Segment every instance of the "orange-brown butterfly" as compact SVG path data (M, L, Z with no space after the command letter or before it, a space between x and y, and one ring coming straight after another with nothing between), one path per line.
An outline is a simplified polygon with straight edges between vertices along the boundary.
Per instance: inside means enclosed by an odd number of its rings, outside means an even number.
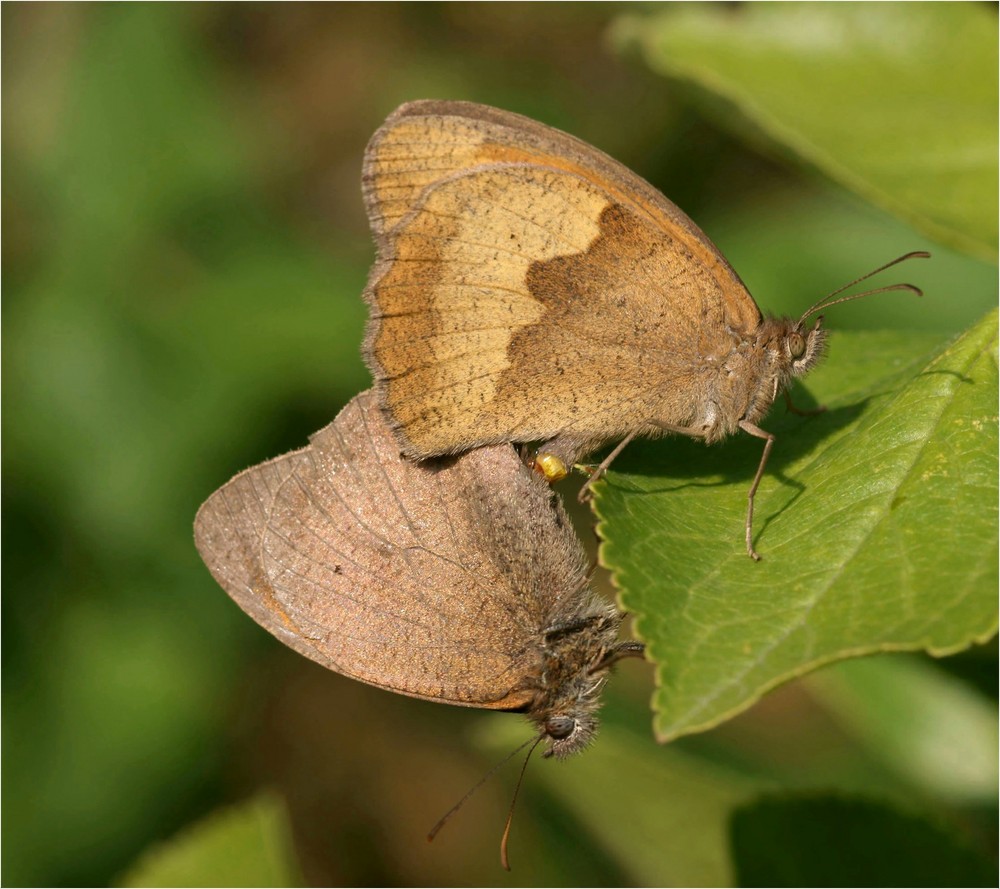
M810 327L806 321L831 304L865 294L822 300L797 319L764 317L742 281L712 242L684 213L644 180L590 145L557 130L509 112L467 102L421 101L400 106L374 135L364 157L363 190L379 253L365 293L372 312L363 353L405 455L420 459L500 442L542 441L534 466L551 480L607 441L622 440L590 478L594 480L634 436L676 433L714 442L740 429L767 442L750 490L745 529L747 551L757 559L752 540L753 500L775 438L758 425L792 378L805 374L821 358L826 334L818 317ZM919 289L900 283L869 292Z

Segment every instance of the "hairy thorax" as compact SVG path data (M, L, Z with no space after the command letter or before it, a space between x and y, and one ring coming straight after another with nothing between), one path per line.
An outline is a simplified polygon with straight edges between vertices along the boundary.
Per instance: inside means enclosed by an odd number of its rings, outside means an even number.
M728 330L730 349L726 354L710 354L703 357L706 380L700 412L694 426L700 430L707 442L713 442L735 432L742 421L756 425L763 418L792 378L806 373L822 355L826 333L817 325L808 331L803 331L801 322L785 318L765 318L752 335L741 335Z

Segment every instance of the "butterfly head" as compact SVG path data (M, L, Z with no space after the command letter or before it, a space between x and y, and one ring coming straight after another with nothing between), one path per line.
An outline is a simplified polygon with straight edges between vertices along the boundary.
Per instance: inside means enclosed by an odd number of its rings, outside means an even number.
M752 363L757 371L747 376L753 383L748 393L743 419L756 423L766 414L778 396L793 378L806 375L824 355L828 332L822 328L822 316L807 328L804 319L772 318L762 320L754 341Z
M598 726L597 712L600 705L600 694L607 680L608 668L604 667L593 672L584 660L571 656L558 665L549 660L546 679L549 687L543 689L540 704L530 713L549 745L543 756L562 758L583 750L595 736Z
M583 710L577 708L567 712L554 714L547 718L543 727L544 734L549 741L549 747L543 756L562 758L577 752L587 746L597 731L596 706Z
M604 606L599 612L547 632L543 674L535 703L527 713L539 728L540 734L549 744L544 756L562 758L577 752L587 746L597 731L600 696L614 662L623 657L642 656L643 646L635 642L617 643L616 639L622 616L612 606Z
M819 314L813 326L807 330L807 320L833 305L885 292L905 291L921 296L923 291L913 285L904 283L888 285L844 296L838 296L849 288L892 266L912 258L929 258L927 251L914 251L898 258L838 289L806 310L796 323L786 318L782 323L788 327L782 337L789 376L798 377L808 372L823 355L827 334L822 328L823 316Z
M812 369L825 353L828 332L822 327L823 316L819 316L811 328L806 329L803 318L796 322L784 321L787 326L779 339L781 354L778 362L782 367L785 378L802 376Z
M748 400L748 407L743 419L755 422L765 415L771 405L792 378L806 374L824 355L827 333L822 327L823 316L819 313L836 304L884 292L901 291L922 295L920 289L910 284L903 283L884 286L844 296L839 296L847 289L894 265L912 258L926 258L930 255L924 251L915 251L900 257L840 288L807 309L798 320L786 318L767 318L761 322L754 341L755 361L760 361L759 372L753 376L757 383ZM817 314L815 322L809 327L808 321Z

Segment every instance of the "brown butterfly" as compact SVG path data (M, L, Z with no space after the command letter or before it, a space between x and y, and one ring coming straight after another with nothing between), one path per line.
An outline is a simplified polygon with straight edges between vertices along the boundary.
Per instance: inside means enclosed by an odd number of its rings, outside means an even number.
M459 457L418 464L402 458L383 415L367 392L348 403L335 421L311 437L309 446L242 472L203 503L195 522L195 543L215 579L247 614L289 647L335 672L404 695L463 706L522 711L538 726L539 738L549 742L548 755L565 756L580 750L594 734L600 693L614 660L643 652L639 642L616 642L622 615L593 591L587 582L585 554L555 493L506 445L477 449Z
M775 438L758 425L792 378L805 374L821 358L826 334L819 318L809 327L806 320L839 299L819 302L797 319L764 317L736 272L709 239L684 213L640 177L591 146L567 134L509 112L467 102L421 101L400 106L374 135L365 154L363 190L379 253L365 292L372 311L363 352L404 454L419 460L501 442L543 441L533 465L551 480L565 475L567 467L610 440L622 440L590 478L595 480L633 436L676 433L714 442L740 429L767 442L750 490L745 528L747 553L758 559L752 543L753 500ZM917 288L901 283L870 292Z

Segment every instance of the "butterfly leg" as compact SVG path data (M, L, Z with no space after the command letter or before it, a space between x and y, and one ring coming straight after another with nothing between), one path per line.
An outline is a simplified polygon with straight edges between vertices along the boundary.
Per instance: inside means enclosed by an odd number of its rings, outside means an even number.
M699 428L680 426L669 424L656 420L649 420L632 431L618 444L592 473L590 477L581 489L579 496L580 502L584 502L590 495L590 488L603 474L613 461L636 436L650 434L650 427L670 433L684 435L694 438L706 438L706 432L705 428Z
M603 613L597 613L569 620L563 623L554 624L544 630L545 643L550 645L554 642L562 638L576 635L592 628L602 629L611 623L607 615Z
M776 437L746 420L741 420L738 425L749 434L765 440L765 445L759 465L748 494L748 506L745 527L746 542L747 552L753 560L758 561L762 558L754 549L752 541L752 526L754 498L764 473L767 462Z
M800 416L811 416L823 413L828 409L823 405L813 409L802 409L795 406L792 401L790 395L787 390L783 393L787 409L790 412Z
M602 658L589 672L596 673L609 668L619 660L629 657L644 658L645 654L645 643L633 640L617 643L614 647L607 650Z
M628 434L591 473L589 477L580 490L578 496L579 502L584 503L592 496L592 486L604 473L614 460L635 437L645 430L641 427Z

